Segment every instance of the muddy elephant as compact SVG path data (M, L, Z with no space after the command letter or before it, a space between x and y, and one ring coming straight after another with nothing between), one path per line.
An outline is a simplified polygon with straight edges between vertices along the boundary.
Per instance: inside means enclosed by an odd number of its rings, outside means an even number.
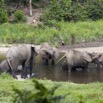
M8 60L3 60L0 64L0 71L2 72L11 73L11 69L7 61ZM22 70L22 66L20 65L17 67L17 71L21 71Z
M101 68L103 68L103 53L97 53L93 52L92 55L93 61L91 62L95 63L98 69Z
M68 69L69 72L71 72L71 70L76 70L76 68L81 68L85 70L88 68L88 63L92 62L92 57L90 53L77 51L78 50L69 50L69 52L68 50L62 58L60 58L58 62L62 59L64 58L62 65L63 70L64 68Z
M26 45L17 45L10 47L6 55L6 59L9 65L12 72L12 76L15 78L17 78L16 74L15 73L16 70L19 65L22 65L23 70L22 73L21 77L24 78L26 78L27 74L27 70L29 67L30 73L30 77L32 74L32 70L34 62L34 57L37 56L38 53L35 47L33 46L35 45L28 45L24 44Z
M50 61L53 66L55 63L55 58L56 60L59 56L59 50L58 49L51 46L50 44L46 43L42 43L40 49L39 50L39 54L43 61L45 65L48 65Z

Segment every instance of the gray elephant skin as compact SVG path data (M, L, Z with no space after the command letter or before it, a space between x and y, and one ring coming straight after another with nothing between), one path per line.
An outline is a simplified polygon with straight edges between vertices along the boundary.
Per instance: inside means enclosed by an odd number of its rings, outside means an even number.
M88 68L88 63L92 62L92 57L90 53L77 51L78 50L70 50L66 52L64 56L64 59L62 64L62 68L64 68L68 69L69 72L72 72L70 71L77 68L81 68L84 69L84 70Z
M7 60L3 60L0 64L0 71L3 72L10 72L10 68L8 63Z
M27 70L29 66L30 73L30 77L32 74L32 70L34 62L34 57L38 54L34 45L29 45L23 44L25 45L17 45L10 47L6 55L6 59L9 65L12 72L12 76L15 78L17 78L16 73L15 75L15 71L19 65L22 65L23 70L22 73L21 77L24 78L26 78L27 74Z
M57 48L53 48L50 44L46 43L42 43L40 49L39 50L39 54L43 61L45 65L48 65L50 61L53 66L55 63L55 58L56 60L59 56L59 50Z
M11 73L11 69L7 61L8 60L3 60L0 64L0 71L2 72ZM22 66L20 65L17 67L17 71L21 71L22 70Z

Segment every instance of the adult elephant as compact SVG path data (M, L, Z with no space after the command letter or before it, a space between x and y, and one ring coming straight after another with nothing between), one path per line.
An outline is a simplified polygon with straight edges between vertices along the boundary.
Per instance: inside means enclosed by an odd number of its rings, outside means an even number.
M90 53L77 51L78 50L70 50L68 51L67 51L63 57L59 59L58 63L61 59L65 58L64 59L64 60L62 64L62 68L65 69L63 68L67 68L70 73L72 69L80 68L84 69L84 70L88 68L88 63L92 62L92 55Z
M48 65L50 61L53 66L55 63L55 58L56 60L59 56L59 50L58 49L51 46L50 44L46 43L42 43L40 49L39 50L39 54L43 61L45 65Z
M38 54L36 48L35 49L34 45L28 45L24 44L26 45L20 45L12 46L8 51L6 55L6 59L9 65L12 72L12 74L14 78L18 78L17 77L15 73L15 71L19 65L22 65L23 71L21 76L22 78L26 78L27 73L27 69L29 66L30 72L30 77L32 74L32 70L34 62L32 61L34 61L34 57Z

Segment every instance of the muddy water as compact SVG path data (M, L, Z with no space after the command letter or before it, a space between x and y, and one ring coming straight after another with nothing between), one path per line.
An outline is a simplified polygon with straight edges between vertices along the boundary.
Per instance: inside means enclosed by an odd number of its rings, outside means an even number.
M76 83L88 83L95 82L100 81L98 82L103 82L103 70L99 69L101 70L97 70L94 66L93 64L91 65L89 65L89 69L87 71L83 71L80 69L75 70L77 71L73 71L70 73L69 74L67 70L62 70L61 66L59 65L55 67L51 66L46 66L48 67L44 66L36 65L34 69L34 72L38 75L36 76L37 78L48 79L58 81L68 81Z
M90 68L86 71L83 71L79 69L75 70L77 71L73 71L70 73L69 74L67 70L62 70L61 66L60 64L56 66L50 66L52 65L46 66L45 67L42 63L39 63L37 62L33 70L33 71L35 74L35 78L45 79L49 79L55 81L68 81L76 83L88 83L95 82L100 81L98 82L103 82L103 71L102 69L98 70L96 69L94 64L90 64L89 67ZM5 60L5 55L3 54L1 54L0 56L0 60L1 62L4 58ZM36 60L38 61L40 62L40 60Z

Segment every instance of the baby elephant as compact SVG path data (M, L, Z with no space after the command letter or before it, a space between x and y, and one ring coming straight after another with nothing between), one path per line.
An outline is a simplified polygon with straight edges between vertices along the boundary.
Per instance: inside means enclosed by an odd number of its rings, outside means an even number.
M92 62L92 55L90 53L77 51L78 50L70 50L67 52L66 53L62 58L64 58L64 60L62 64L62 69L64 67L68 69L69 72L71 72L71 70L78 68L87 69L88 67L88 63Z
M11 69L7 61L8 60L3 60L0 64L0 71L2 72L11 73ZM17 70L21 71L22 70L22 66L20 64L17 68Z

